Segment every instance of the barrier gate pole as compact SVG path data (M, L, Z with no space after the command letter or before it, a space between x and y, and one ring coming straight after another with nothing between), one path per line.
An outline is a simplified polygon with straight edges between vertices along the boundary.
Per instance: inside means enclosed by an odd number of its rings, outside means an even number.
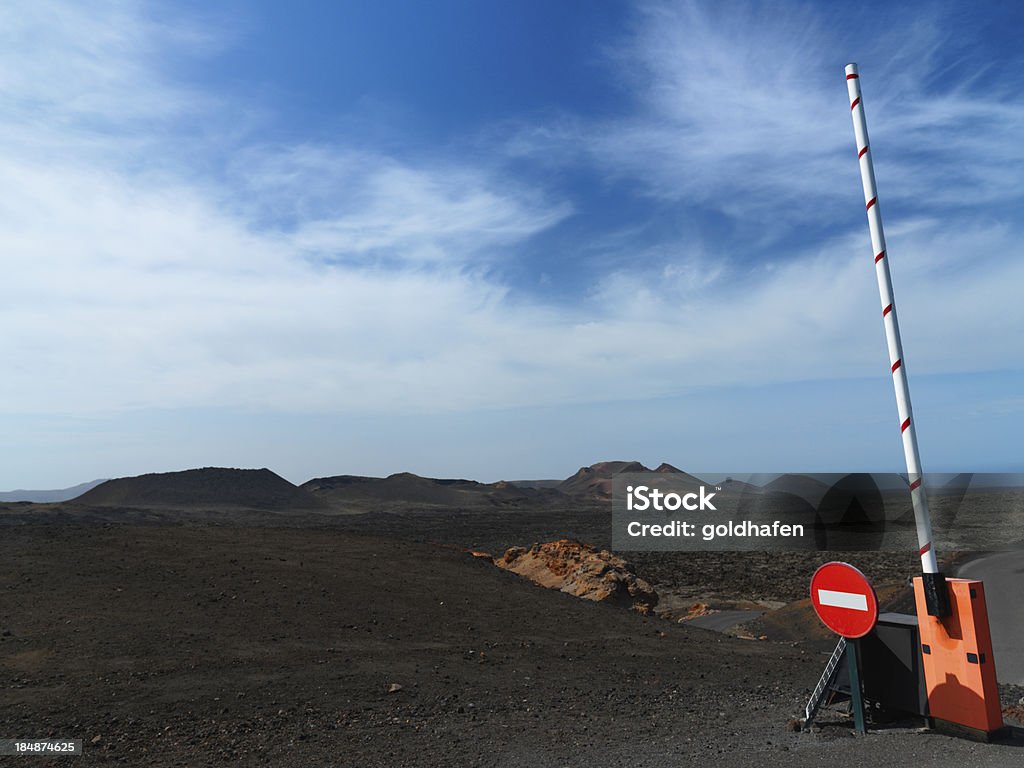
M944 577L939 573L935 551L932 540L932 529L912 411L906 371L877 192L857 65L851 62L845 68L868 222L881 301L883 319L891 366L902 439L915 520L929 615L946 617L950 611L949 596Z

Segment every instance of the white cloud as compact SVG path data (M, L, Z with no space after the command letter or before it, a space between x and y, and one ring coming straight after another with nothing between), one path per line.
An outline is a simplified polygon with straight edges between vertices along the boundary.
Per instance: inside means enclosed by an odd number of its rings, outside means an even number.
M102 156L105 162L138 165L140 156L173 131L213 120L215 102L200 91L175 81L166 71L175 60L213 53L219 42L198 25L174 17L154 18L153 7L130 1L101 0L87 4L50 0L5 4L0 11L0 104L3 114L0 133L6 151L16 156L32 154L67 162Z
M613 54L613 70L636 103L634 111L616 120L596 123L570 119L542 128L529 127L510 142L513 154L557 153L561 146L612 176L635 184L655 198L707 205L737 217L761 216L760 226L775 227L778 211L795 203L804 203L789 215L809 216L807 197L820 193L825 177L848 178L853 139L849 119L841 106L845 98L840 64L828 78L816 65L828 52L827 28L806 10L778 4L757 11L748 4L683 2L645 4L629 40Z
M659 200L702 205L725 214L750 233L767 232L773 239L788 238L793 227L842 215L859 191L854 143L843 70L848 60L859 59L883 200L926 211L1019 202L1024 146L1019 140L1024 121L1024 108L1018 99L1020 72L1001 72L999 84L984 83L981 76L995 64L972 48L969 29L959 28L955 36L941 8L872 10L795 4L684 0L644 4L628 41L613 51L609 68L633 103L629 112L616 119L595 121L569 116L542 126L525 125L507 142L506 151L515 156L571 158Z
M1019 139L1024 113L1015 92L1020 70L1002 71L999 85L981 83L985 65L970 49L969 30L959 29L955 39L941 10L851 12L790 4L684 2L646 4L629 43L615 52L614 67L634 101L632 112L612 121L567 117L544 126L525 126L506 145L512 156L567 157L627 187L676 206L667 213L685 219L694 204L722 215L738 233L724 249L699 240L680 243L673 256L661 245L656 269L642 266L606 276L595 295L605 305L632 295L635 307L605 317L609 325L646 313L648 334L662 328L665 346L682 361L701 361L706 383L871 374L872 345L885 360L874 283L843 70L849 59L859 57L907 351L916 372L995 370L1020 366L1024 320L1014 297L1024 283L1021 247L1024 235L1017 217L1024 146ZM832 237L807 239L807 229L832 231ZM729 353L715 358L712 344ZM692 380L677 368L676 381Z
M344 214L334 242L318 246L342 257L373 246L412 266L393 268L371 263L326 263L308 258L310 225L304 223L293 232L254 230L247 222L221 210L200 188L157 186L111 173L19 163L9 158L0 164L0 182L22 193L1 209L6 301L0 313L6 331L0 354L20 367L2 386L7 407L19 410L86 410L136 406L236 404L291 408L355 409L480 403L489 397L475 391L475 367L497 362L466 344L498 329L504 317L521 322L502 302L505 288L488 281L473 258L480 246L457 248L460 242L475 235L494 248L539 231L559 216L547 208L534 214L484 187L472 188L453 204L435 188L462 189L455 180L404 169L397 175L421 179L416 205L430 213L422 219L406 219L404 209L360 209ZM423 247L440 250L439 266L422 269ZM369 183L384 187L388 180L370 178Z
M227 151L236 160L227 186L202 177L200 168L213 148L179 131L215 101L167 82L158 69L167 45L192 36L152 24L132 5L98 6L84 22L75 7L52 3L8 33L19 42L5 59L7 76L2 93L8 106L0 130L20 140L0 154L0 184L15 193L0 201L0 245L4 276L0 356L9 363L1 397L8 411L85 413L125 408L235 405L307 410L442 407L486 401L472 367L495 360L459 361L469 338L494 325L506 288L486 279L487 268L503 251L568 216L569 206L514 184L500 183L484 170L444 159L414 165L365 150L307 145L277 149L242 144ZM31 32L44 55L18 56Z
M549 305L511 289L496 276L495 265L571 213L573 206L553 194L464 159L433 157L411 160L341 143L276 147L245 141L246 125L187 152L190 130L214 100L171 82L158 65L171 44L202 50L215 43L148 22L134 6L101 6L89 23L76 27L79 11L51 3L33 27L45 56L2 55L4 105L0 133L19 139L0 150L0 185L13 193L0 199L0 261L3 271L0 402L8 412L93 413L127 409L237 406L312 412L444 411L655 397L697 386L873 375L886 365L865 227L814 245L800 241L799 221L822 214L827 201L858 195L841 68L817 75L812 66L826 52L820 26L798 14L719 18L698 4L649 11L628 54L643 64L643 111L613 124L589 124L582 118L520 136L525 146L564 147L566 124L592 168L640 182L653 196L699 202L773 229L782 246L759 252L755 269L694 242L663 243L651 269L584 274L590 293L575 307ZM1022 281L1017 226L971 227L958 220L919 217L890 231L903 324L914 372L992 368L1020 355L1024 312L1013 294ZM980 113L991 117L983 135L1006 142L1018 117L1012 106L960 95L907 111L905 135L928 134L928 120L953 124ZM1010 196L1009 173L999 178L995 150L961 135L960 142L983 160ZM226 154L229 171L222 181L204 177L201 167L213 151ZM954 253L968 253L979 268L949 276L961 266ZM932 178L916 164L917 187ZM999 318L979 310L1000 306Z
M453 164L423 168L413 167L377 153L307 145L279 150L260 149L245 152L234 174L256 206L248 213L278 221L287 230L294 245L302 251L335 261L374 258L387 262L404 261L422 263L464 261L471 255L485 258L489 250L519 242L558 223L572 212L569 203L550 204L544 196L514 183L505 183L499 193L495 180L481 170Z

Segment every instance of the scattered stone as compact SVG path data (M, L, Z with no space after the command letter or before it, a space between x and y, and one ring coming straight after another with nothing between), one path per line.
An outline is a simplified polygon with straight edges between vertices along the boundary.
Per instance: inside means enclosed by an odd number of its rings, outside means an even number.
M388 688L387 691L389 694L398 692L402 690L403 686L397 683L391 683Z
M1009 717L1021 723L1024 723L1024 705L1018 705L1003 708L1002 710L1004 717Z

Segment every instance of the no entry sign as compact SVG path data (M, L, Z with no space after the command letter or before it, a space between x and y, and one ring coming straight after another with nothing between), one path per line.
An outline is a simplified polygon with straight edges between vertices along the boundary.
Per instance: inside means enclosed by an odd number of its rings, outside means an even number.
M852 565L840 562L829 562L819 567L811 579L811 599L818 616L826 626L838 634L851 639L862 637L873 629L878 619L878 607L876 595L864 574Z

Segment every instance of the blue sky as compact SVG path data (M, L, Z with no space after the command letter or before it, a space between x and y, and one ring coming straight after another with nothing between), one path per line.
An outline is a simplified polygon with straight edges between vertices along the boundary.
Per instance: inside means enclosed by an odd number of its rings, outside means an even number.
M89 479L208 465L269 466L295 482L326 474L411 472L486 480L564 476L592 460L626 458L708 472L899 470L902 457L843 73L848 60L860 67L924 466L933 471L1024 470L1016 438L1024 426L1024 255L1021 210L1024 170L1024 65L1015 36L1024 16L1012 3L839 4L835 3L383 2L68 3L44 0L0 9L0 263L4 301L0 303L0 419L7 437L0 451L0 488L66 486Z

